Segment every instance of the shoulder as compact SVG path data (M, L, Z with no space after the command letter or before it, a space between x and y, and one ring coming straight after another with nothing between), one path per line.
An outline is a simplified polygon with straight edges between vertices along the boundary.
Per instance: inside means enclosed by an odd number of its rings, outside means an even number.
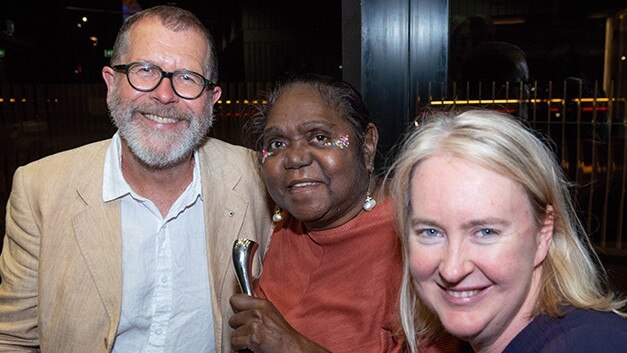
M620 332L627 333L627 319L620 316L613 312L602 311L586 309L573 308L567 312L564 317L556 319L549 319L560 326L565 333L570 333L573 337L586 336L600 336L605 335L609 332ZM627 335L624 335L626 344L627 342Z
M558 347L566 347L568 352L627 352L627 320L612 312L605 312L593 310L581 309L574 309L561 319L562 331L546 348L545 352L555 352Z
M600 343L604 340L613 341L614 336L621 336L615 338L620 338L627 351L627 318L622 317L614 312L600 311L588 309L574 309L567 313L563 320L563 325L574 339L583 340L590 340L594 337L598 338Z
M83 160L91 160L95 155L100 154L104 156L111 140L107 139L64 151L53 154L32 162L23 167L29 169L53 168L58 166Z
M376 227L380 230L388 230L395 238L396 236L394 222L394 204L392 198L388 196L376 200L376 206L370 211L363 212L357 217L349 223L351 227L363 227L367 224L366 230L372 227Z
M200 147L199 152L202 160L207 162L207 167L211 169L228 168L234 169L238 171L243 171L247 174L251 171L256 171L260 167L254 151L245 147L228 143L214 138L210 138Z
M357 254L369 254L367 257L369 262L375 266L392 261L400 266L401 251L399 238L394 223L394 205L390 197L377 200L376 206L370 211L361 212L358 216L341 226L329 231L330 235L336 239L344 239L349 247ZM353 241L358 238L358 242Z
M254 157L254 151L248 148L239 145L235 145L215 138L208 138L206 142L201 147L200 149L213 156L212 157L219 160L223 159L227 161L237 162L244 159L248 164L248 160Z
M17 169L13 177L12 188L7 207L10 211L15 223L19 222L21 227L25 227L35 215L41 219L45 218L59 224L58 216L65 210L76 205L83 205L86 200L101 194L100 186L102 182L104 161L108 144L107 140L48 156ZM34 234L38 231L43 231L44 224L38 224L39 229L32 228L30 232Z
M210 138L199 148L199 157L204 179L205 176L213 179L217 182L223 184L229 189L253 188L256 189L260 188L265 189L262 184L259 172L260 168L257 156L254 151L244 147L231 144L214 138Z
M612 312L607 312L585 309L571 309L562 318L552 318L542 315L535 318L512 342L505 352L520 352L521 350L512 349L518 347L527 347L522 351L531 352L596 352L600 351L627 352L627 320ZM528 350L534 345L535 349Z
M71 180L73 176L77 176L89 174L93 171L93 163L97 163L104 162L104 158L111 140L103 140L76 148L54 154L35 161L19 168L16 172L16 176L21 175L28 178L32 178L38 182L45 183L51 180L60 179L67 181ZM99 172L102 172L101 167Z
M223 199L228 196L234 197L247 204L251 205L250 212L259 212L258 217L264 221L271 222L271 202L261 178L259 161L256 154L251 150L244 147L230 144L210 137L199 149L199 161L201 177L202 193L209 199Z

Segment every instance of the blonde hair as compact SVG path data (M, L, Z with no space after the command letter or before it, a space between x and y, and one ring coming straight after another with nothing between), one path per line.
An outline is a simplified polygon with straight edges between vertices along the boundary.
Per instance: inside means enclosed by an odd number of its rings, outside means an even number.
M532 206L535 220L538 227L545 218L547 205L553 206L554 228L552 243L542 269L542 287L533 315L543 314L553 317L563 316L562 308L566 305L582 308L617 312L625 306L625 301L618 298L617 294L608 289L607 276L576 214L569 190L569 184L550 149L532 131L510 115L488 110L471 110L463 112L446 112L434 113L408 135L388 176L392 195L396 203L398 224L404 258L403 275L400 298L401 322L412 352L416 352L421 340L425 338L433 339L442 329L436 315L428 310L421 302L409 271L407 240L411 210L410 187L414 170L422 161L441 153L451 154L490 169L519 183L523 188Z

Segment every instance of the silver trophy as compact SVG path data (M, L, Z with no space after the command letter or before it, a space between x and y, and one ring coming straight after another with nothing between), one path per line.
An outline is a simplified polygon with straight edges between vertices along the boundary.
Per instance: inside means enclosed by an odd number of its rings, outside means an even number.
M237 239L233 246L233 262L236 274L242 293L253 296L252 276L252 270L253 258L258 246L257 242L247 239Z

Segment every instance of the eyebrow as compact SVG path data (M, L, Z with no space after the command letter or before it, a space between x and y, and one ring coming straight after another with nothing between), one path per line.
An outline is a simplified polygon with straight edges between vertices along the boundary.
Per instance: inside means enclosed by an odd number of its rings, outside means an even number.
M154 66L159 68L162 70L167 72L167 70L165 70L158 64L157 63L150 60L139 60L135 61L129 61L131 62ZM181 68L183 69L176 69L171 72L178 71L188 71L193 72L199 74L204 77L205 73L204 72L204 68L200 68L202 69L199 71L194 70L196 69Z
M332 129L336 127L338 125L335 123L330 123L326 121L318 120L313 120L305 123L302 125L307 129L324 127ZM281 132L281 131L280 127L276 126L277 127L272 127L264 129L263 134L263 135L270 134L276 134Z
M433 220L420 218L411 217L410 223L412 227L418 225L418 224L422 224L439 228L443 228L439 223Z
M509 224L511 222L495 217L486 217L486 218L474 220L469 221L462 224L463 229L467 229L487 225L500 225L504 226ZM445 228L436 221L426 218L418 218L412 217L410 222L411 226L415 226L419 224L423 224L429 226L433 226L439 228Z
M507 225L511 222L495 217L486 217L488 218L475 220L465 223L463 227L470 228L487 225L500 225L502 226Z

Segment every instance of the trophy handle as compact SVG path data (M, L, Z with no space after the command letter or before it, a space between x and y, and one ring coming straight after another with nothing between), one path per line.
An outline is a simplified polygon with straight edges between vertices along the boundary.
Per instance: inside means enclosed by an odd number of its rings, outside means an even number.
M236 274L242 293L253 296L252 276L252 270L253 258L258 246L257 242L247 239L237 239L233 246L233 262Z

